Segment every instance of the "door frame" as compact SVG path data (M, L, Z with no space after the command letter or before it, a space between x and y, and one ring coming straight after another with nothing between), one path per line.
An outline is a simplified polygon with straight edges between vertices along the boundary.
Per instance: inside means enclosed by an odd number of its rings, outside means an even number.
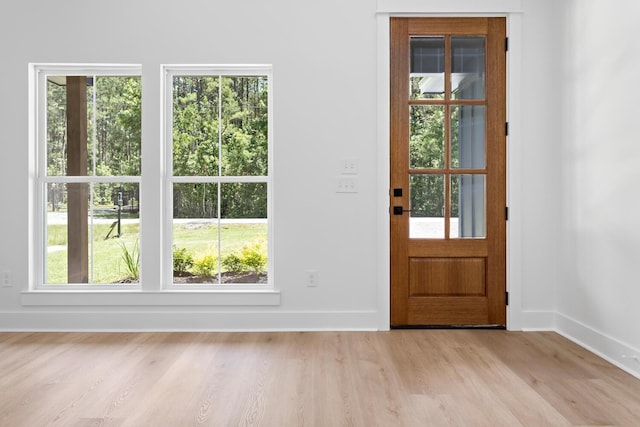
M507 308L507 330L521 330L524 322L521 300L522 281L521 260L521 212L520 208L522 173L522 150L519 144L520 136L522 102L521 93L521 49L522 15L519 6L510 9L503 5L502 10L491 10L491 4L486 11L469 11L464 9L426 13L430 2L422 5L422 11L406 9L401 5L389 5L385 3L408 3L402 0L379 1L379 10L377 14L377 144L377 232L378 249L377 258L378 330L390 330L390 252L391 248L389 228L390 224L389 198L390 183L390 17L506 17L507 35L509 39L509 52L507 56L507 79L506 83L507 95L507 120L509 124L509 134L507 138L507 206L509 206L509 219L507 223L507 235L506 286L509 293L509 304ZM485 0L477 1L477 7L481 8Z

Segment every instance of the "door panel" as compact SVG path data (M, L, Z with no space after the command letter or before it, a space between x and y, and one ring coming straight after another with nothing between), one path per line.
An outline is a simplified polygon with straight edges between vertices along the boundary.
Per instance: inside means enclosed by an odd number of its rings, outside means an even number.
M391 18L391 25L391 193L391 322L393 326L424 325L505 325L506 253L506 169L505 18Z
M409 276L410 280L409 293L410 297L429 296L460 296L467 295L482 296L486 295L485 279L486 275L486 270L485 266L486 258L410 258Z

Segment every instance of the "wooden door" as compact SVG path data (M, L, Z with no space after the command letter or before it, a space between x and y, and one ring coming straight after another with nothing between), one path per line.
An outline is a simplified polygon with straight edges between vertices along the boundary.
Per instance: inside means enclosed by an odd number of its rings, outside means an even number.
M391 220L391 326L440 326L506 326L506 34L504 18L391 18L391 141L391 181L390 198Z

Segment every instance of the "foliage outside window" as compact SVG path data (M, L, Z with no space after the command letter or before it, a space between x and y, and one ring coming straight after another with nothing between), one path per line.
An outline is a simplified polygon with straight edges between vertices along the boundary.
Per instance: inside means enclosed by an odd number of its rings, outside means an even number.
M37 208L42 227L39 233L42 250L38 264L40 273L38 282L48 285L136 283L139 278L139 228L141 156L141 80L139 67L131 66L117 67L39 66L34 69L37 74L37 116L39 125L37 139Z
M270 171L270 67L166 67L167 121L170 125L166 132L168 154L167 159L170 178L167 199L172 201L171 214L171 260L170 265L174 285L269 284L269 215L271 186Z

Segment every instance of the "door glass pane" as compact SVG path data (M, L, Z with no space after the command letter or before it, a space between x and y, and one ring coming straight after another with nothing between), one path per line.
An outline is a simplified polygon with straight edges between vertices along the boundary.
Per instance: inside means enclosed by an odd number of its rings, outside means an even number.
M410 42L410 95L411 99L444 99L444 94L445 41L444 37L411 37Z
M463 106L451 106L451 168L485 169L486 159L485 141L486 131L486 107L478 105L467 105Z
M482 238L486 237L486 194L485 175L481 174L461 174L461 175L451 175L451 199L450 238Z
M445 186L444 175L420 175L410 175L410 238L445 238L444 224L445 196Z
M476 36L470 37L451 37L451 60L452 74L451 78L452 92L452 99L485 99L485 37L481 36Z
M444 130L444 106L424 105L415 105L410 107L410 168L414 169L419 168L444 168L445 161L444 160L445 145Z

